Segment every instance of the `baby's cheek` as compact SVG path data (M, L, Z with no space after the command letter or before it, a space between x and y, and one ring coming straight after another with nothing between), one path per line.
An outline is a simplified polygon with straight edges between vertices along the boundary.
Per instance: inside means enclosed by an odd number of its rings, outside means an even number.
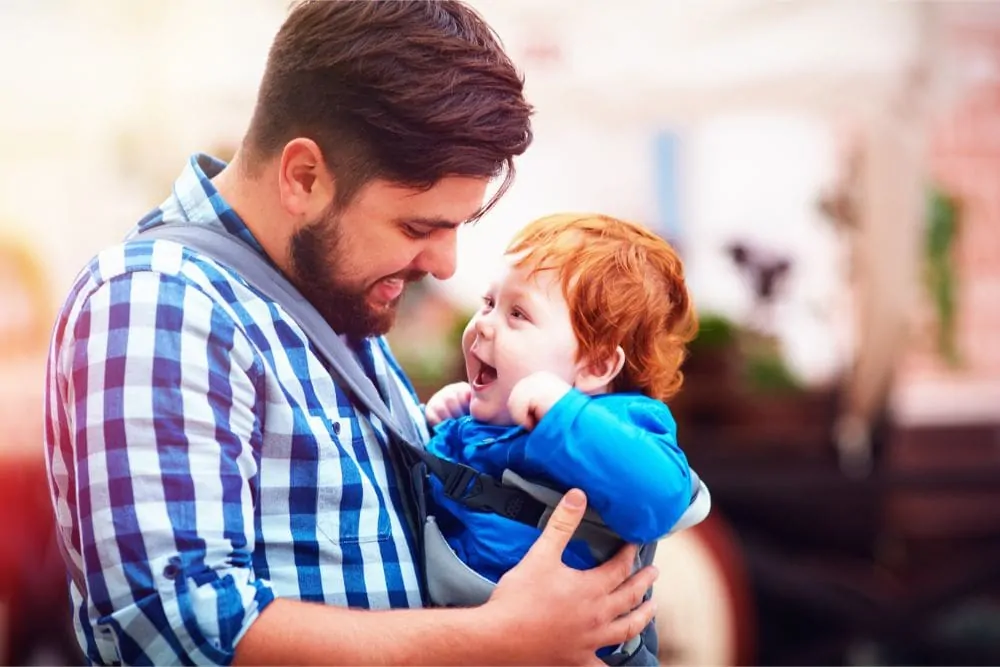
M467 352L471 347L475 337L474 324L474 320L470 320L463 332L461 343L463 351Z
M523 349L519 349L515 351L510 351L506 356L509 361L506 365L506 369L504 382L508 391L514 387L520 380L535 372L540 362L532 352L531 350Z
M481 400L475 397L474 396L470 402L470 415L474 418L481 421L485 421L488 416L488 406Z

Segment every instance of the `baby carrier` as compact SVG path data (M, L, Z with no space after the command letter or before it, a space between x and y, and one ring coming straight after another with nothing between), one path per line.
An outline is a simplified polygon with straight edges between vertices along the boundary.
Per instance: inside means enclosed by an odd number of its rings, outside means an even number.
M448 497L476 511L491 512L528 525L543 527L563 494L527 480L507 469L500 481L466 466L431 455L420 445L421 439L409 417L397 421L350 350L316 310L274 266L245 243L221 229L202 224L170 223L143 230L129 240L169 240L190 248L232 269L260 292L280 304L296 320L325 361L343 390L384 424L392 442L392 454L409 474L407 519L418 543L424 587L432 603L439 606L474 606L486 602L496 585L469 568L451 549L437 525L436 517L428 513L426 494L429 475L439 478ZM658 638L652 622L639 635L620 646L603 660L611 665L639 665L656 664ZM573 539L584 539L598 562L603 562L625 544L607 528L596 514L589 510ZM692 471L691 505L671 531L686 529L705 519L711 506L707 488ZM643 546L638 552L636 569L652 562L656 543ZM404 405L397 382L388 382L389 405Z

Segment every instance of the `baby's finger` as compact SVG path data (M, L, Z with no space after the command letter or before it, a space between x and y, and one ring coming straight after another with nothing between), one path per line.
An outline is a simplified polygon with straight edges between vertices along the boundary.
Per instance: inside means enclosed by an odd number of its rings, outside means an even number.
M441 414L441 412L437 404L435 404L426 406L425 411L425 416L429 425L434 426L441 422L444 418Z
M466 407L461 400L455 397L453 397L448 400L448 413L453 417L457 417L466 414Z

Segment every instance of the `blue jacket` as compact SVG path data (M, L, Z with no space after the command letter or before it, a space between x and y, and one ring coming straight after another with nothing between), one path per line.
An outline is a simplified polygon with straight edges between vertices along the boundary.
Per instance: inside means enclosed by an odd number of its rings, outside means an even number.
M587 494L589 507L594 509L611 529L630 543L649 543L666 534L689 506L691 495L690 471L686 457L676 443L676 423L665 404L635 392L590 397L574 389L556 403L531 433L520 427L483 424L468 416L439 423L427 447L433 454L468 465L498 479L507 468L526 478L563 491L576 486ZM440 482L432 477L429 501L443 534L464 563L494 582L519 562L540 534L540 530L494 514L472 511L445 497ZM585 543L573 540L562 558L568 566L585 570L597 564Z

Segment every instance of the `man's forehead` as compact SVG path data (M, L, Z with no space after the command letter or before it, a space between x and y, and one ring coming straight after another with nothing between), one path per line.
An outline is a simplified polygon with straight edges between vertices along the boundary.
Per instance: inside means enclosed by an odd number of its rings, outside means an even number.
M467 177L445 177L429 188L417 188L387 181L375 181L369 191L371 195L379 197L383 205L394 209L395 217L405 218L435 227L446 225L453 227L475 218L481 212L488 183L487 179Z

